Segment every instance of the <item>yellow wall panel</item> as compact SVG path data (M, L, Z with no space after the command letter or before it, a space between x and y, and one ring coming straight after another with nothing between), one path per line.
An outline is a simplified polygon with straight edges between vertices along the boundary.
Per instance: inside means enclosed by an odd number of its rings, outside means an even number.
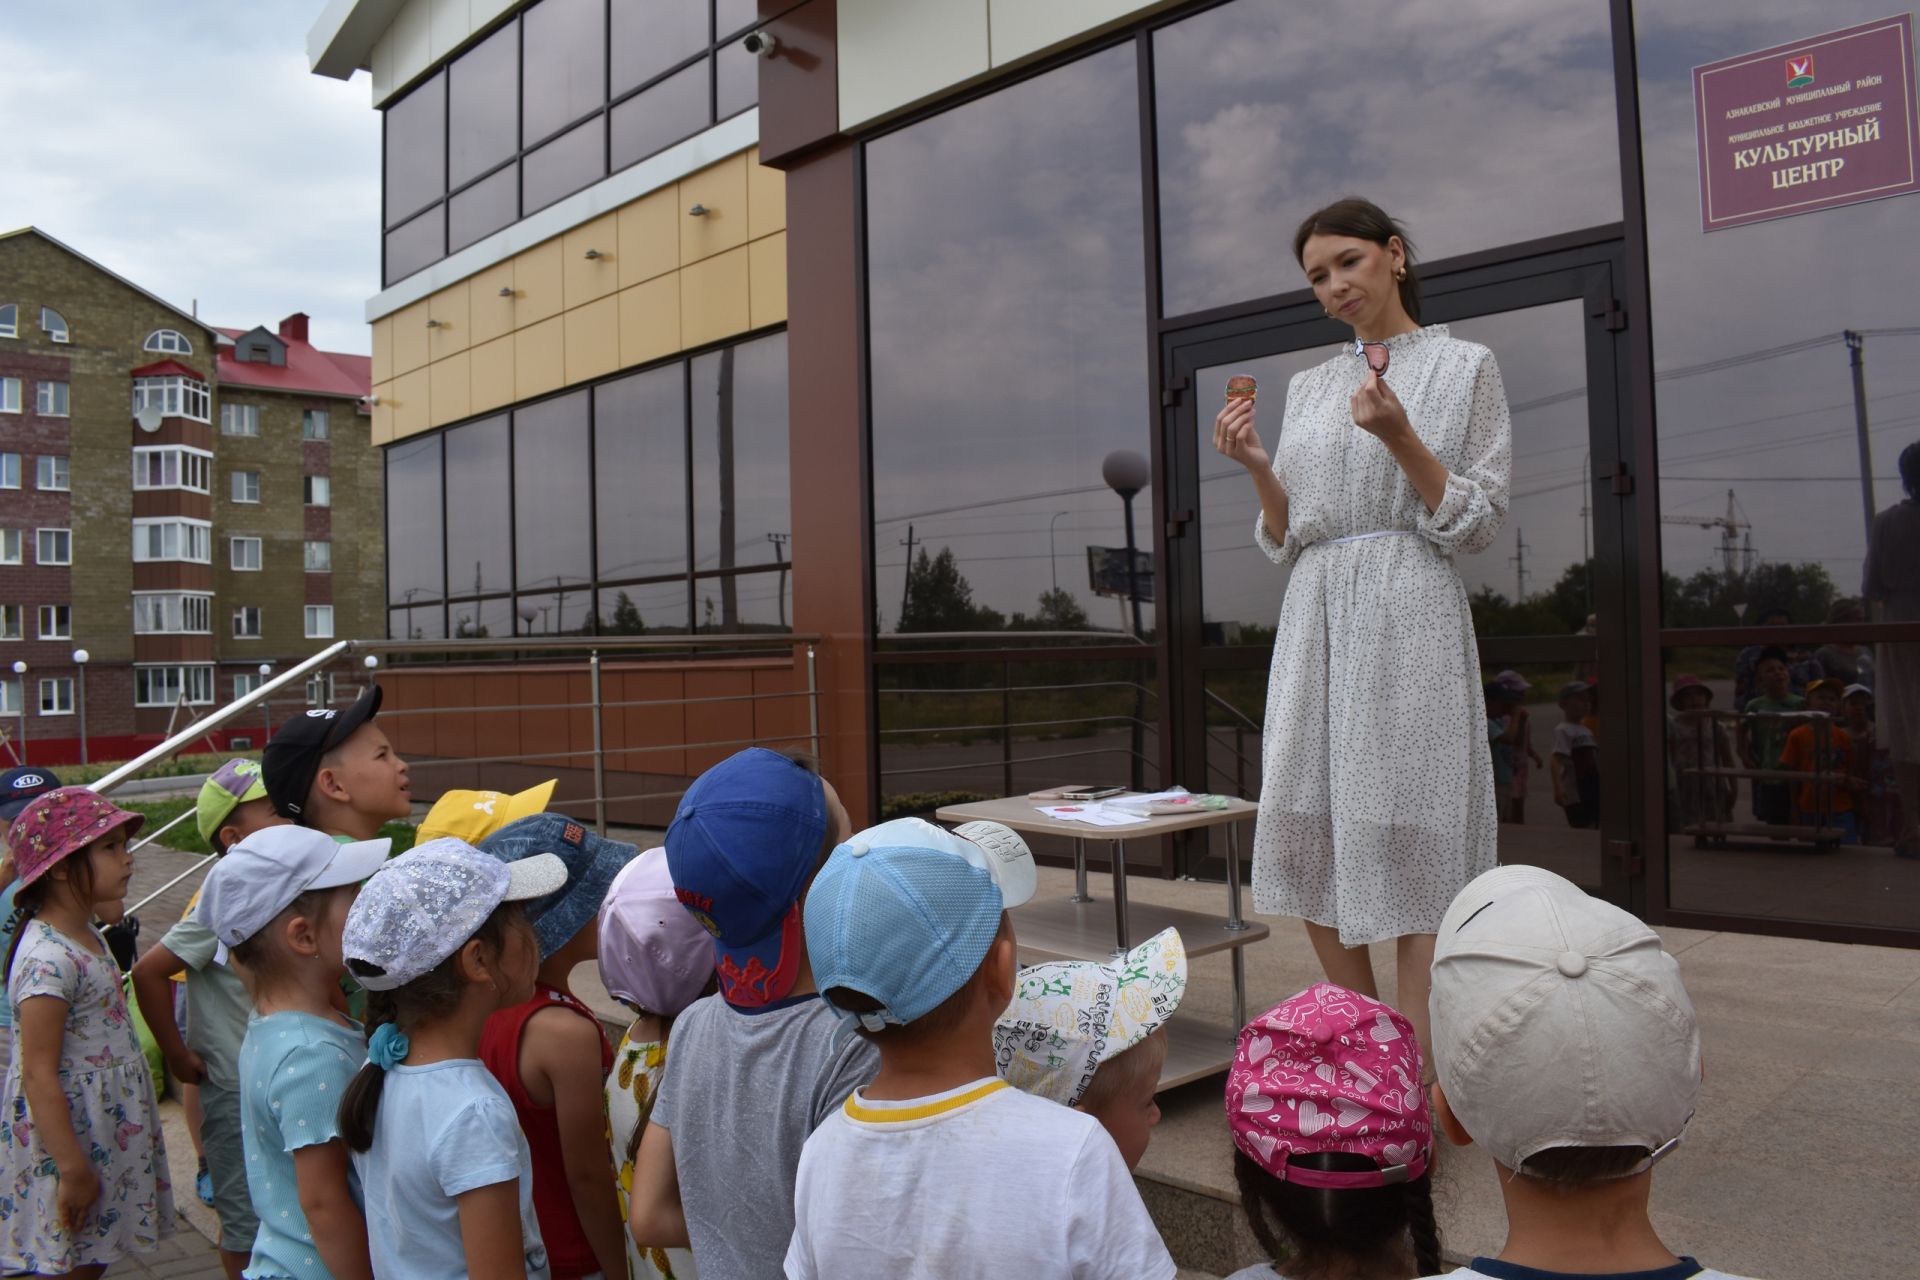
M512 332L515 326L516 299L513 292L514 264L511 258L472 276L469 280L470 344L476 346Z
M392 316L393 324L392 354L393 360L392 373L396 375L404 374L420 368L429 361L427 320L429 316L429 300L423 299L401 309Z
M613 373L619 366L619 304L616 296L608 296L569 311L564 315L565 378L568 385Z
M758 239L786 228L784 175L781 171L758 164L758 147L747 154L748 239Z
M374 384L372 391L375 400L371 407L370 439L373 444L379 445L391 442L394 438L392 397L393 389L389 381Z
M617 263L620 285L624 288L675 270L679 264L680 222L686 219L676 186L670 185L626 205L617 211L618 229Z
M563 309L562 238L556 238L521 253L514 259L515 321L517 328L523 328L560 313Z
M747 330L750 326L749 277L748 249L742 246L683 268L680 273L681 293L681 335L683 347L695 347Z
M678 273L670 273L622 290L618 297L621 368L637 365L667 356L681 349L680 279Z
M742 152L681 180L678 190L682 216L680 220L680 261L683 266L742 245L748 238L746 155ZM697 204L708 210L700 217L688 216L686 210Z
M488 343L475 345L469 352L469 414L477 414L511 404L515 397L515 336L509 333Z
M470 415L470 366L471 352L462 351L428 366L431 425L437 427L458 421Z
M430 319L438 323L429 327L429 359L436 361L467 349L471 338L469 319L469 282L464 280L433 295L428 299Z
M515 400L522 400L558 389L565 382L564 335L562 316L555 317L520 329L514 336Z
M750 299L750 327L757 328L785 321L787 317L787 236L784 231L749 243L748 247Z
M426 430L431 426L429 386L429 373L424 367L399 376L392 384L393 434L396 439L413 435Z
M374 321L371 327L372 331L371 381L376 384L390 380L393 375L392 346L393 327L394 321L390 315Z
M569 310L613 293L618 287L618 235L616 214L610 213L567 232L562 239L564 305ZM589 251L598 256L589 258Z

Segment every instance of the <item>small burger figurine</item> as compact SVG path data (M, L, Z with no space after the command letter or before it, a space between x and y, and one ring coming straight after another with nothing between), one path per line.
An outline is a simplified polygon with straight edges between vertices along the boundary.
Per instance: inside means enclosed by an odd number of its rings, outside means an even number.
M1225 395L1228 401L1246 400L1251 401L1257 398L1257 380L1249 375L1234 375L1227 380Z
M1390 363L1390 350L1385 342L1372 342L1356 339L1354 343L1354 352L1363 359L1368 367L1376 376L1384 378Z

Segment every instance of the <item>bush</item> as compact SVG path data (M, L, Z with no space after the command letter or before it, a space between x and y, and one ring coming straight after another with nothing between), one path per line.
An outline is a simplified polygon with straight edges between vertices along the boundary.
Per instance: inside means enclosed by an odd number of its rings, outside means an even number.
M950 805L979 802L992 797L969 791L954 790L950 791L901 793L882 797L880 809L880 818L882 822L905 816L920 816L930 820L937 809Z

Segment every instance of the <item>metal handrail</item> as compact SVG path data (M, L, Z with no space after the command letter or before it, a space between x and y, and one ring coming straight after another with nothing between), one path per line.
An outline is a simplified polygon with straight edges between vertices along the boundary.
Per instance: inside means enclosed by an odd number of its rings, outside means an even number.
M1211 689L1206 689L1204 693L1206 699L1223 708L1238 719L1248 728L1258 731L1262 730L1262 726L1249 717L1235 705L1221 697Z
M1129 631L1064 630L1060 631L996 630L992 631L942 631L885 633L876 637L877 641L888 642L1010 640L1027 641L1038 639L1093 639L1109 642L1131 642L1142 647L1153 648L1153 642Z
M582 652L639 649L687 649L746 644L782 648L818 643L822 637L815 633L780 633L714 634L683 633L675 635L624 636L620 635L447 639L345 640L348 652L403 653L516 653L550 651Z

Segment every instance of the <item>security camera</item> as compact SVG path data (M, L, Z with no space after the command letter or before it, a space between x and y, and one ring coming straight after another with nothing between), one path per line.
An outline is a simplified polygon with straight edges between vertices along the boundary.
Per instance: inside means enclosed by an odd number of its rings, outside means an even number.
M757 57L770 59L776 55L780 47L778 39L773 34L763 31L755 31L743 38L742 45L747 52Z

